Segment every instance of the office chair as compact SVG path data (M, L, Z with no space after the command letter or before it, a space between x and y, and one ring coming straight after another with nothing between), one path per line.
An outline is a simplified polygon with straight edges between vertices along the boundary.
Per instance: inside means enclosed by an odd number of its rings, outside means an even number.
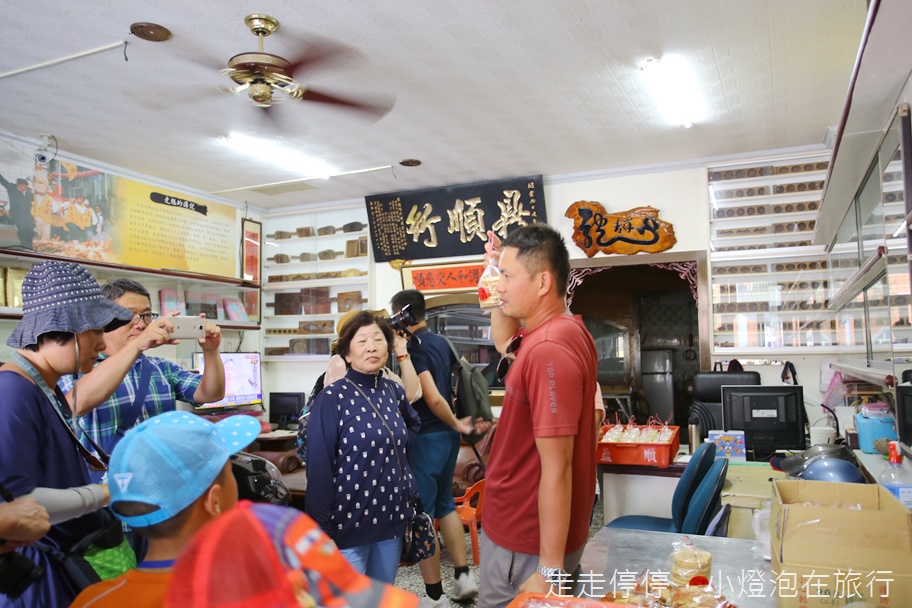
M702 443L692 455L675 488L671 506L672 518L667 518L643 515L627 515L619 517L609 522L605 527L669 532L681 532L683 527L688 506L698 486L712 466L715 455L716 445L712 443Z
M691 421L696 420L700 425L700 439L706 439L709 430L723 430L721 387L731 385L761 385L760 372L753 371L745 372L695 372L693 379L693 401L688 419Z
M725 479L729 462L727 458L720 458L714 462L693 494L687 509L687 513L680 531L685 534L691 534L704 535L720 503L721 492Z
M727 503L722 505L720 509L710 522L705 533L706 536L727 537L730 521L732 505Z

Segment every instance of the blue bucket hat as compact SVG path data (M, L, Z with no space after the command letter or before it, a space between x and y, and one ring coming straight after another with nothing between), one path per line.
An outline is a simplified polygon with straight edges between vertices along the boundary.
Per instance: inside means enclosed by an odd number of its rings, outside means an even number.
M22 285L23 317L7 341L8 346L18 349L37 344L39 335L54 331L78 334L85 331L102 328L106 331L111 331L131 322L135 314L128 309L105 298L96 280L82 267L74 263L51 260L37 264L27 273Z
M176 411L154 416L127 432L112 453L108 469L108 476L112 510L116 516L131 527L147 527L171 519L203 495L217 477L231 455L241 451L257 437L261 429L260 423L251 416L241 414L228 417L215 424L188 412ZM125 516L116 512L119 501L134 501L160 507L147 515Z

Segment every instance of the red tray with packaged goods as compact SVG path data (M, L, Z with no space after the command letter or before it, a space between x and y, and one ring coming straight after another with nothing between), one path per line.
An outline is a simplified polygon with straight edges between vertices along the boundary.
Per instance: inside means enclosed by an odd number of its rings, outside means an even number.
M667 468L674 459L680 445L680 426L668 426L673 432L670 443L627 443L599 441L597 445L597 460L599 464L652 466L660 468ZM641 429L647 428L641 425Z
M522 593L511 601L507 608L630 608L630 605L625 606L611 602L604 602L591 598L586 598L566 597L555 595L548 595L528 593Z

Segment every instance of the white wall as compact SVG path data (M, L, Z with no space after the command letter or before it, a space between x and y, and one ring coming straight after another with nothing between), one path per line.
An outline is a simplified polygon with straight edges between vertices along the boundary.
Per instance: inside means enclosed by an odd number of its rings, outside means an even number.
M611 177L583 178L553 182L545 177L544 186L548 224L557 229L565 237L572 260L586 259L586 254L572 242L573 221L564 215L569 206L580 200L600 202L608 212L617 212L643 206L651 206L660 210L659 219L675 225L676 244L671 251L707 251L709 242L708 190L705 169L701 167L654 173ZM391 297L402 288L401 274L385 263L375 265L373 274L376 290L372 297L372 307L388 307ZM439 262L480 259L476 257L456 257L434 260ZM606 264L611 257L600 253L593 259L604 259Z

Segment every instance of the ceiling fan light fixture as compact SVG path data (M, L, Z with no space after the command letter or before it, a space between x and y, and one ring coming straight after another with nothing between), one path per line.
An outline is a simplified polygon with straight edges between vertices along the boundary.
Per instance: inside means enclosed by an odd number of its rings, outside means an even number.
M253 102L259 105L269 105L273 100L272 90L272 85L268 83L260 81L255 81L250 83L248 90L248 96Z
M646 86L665 121L674 125L681 125L688 129L694 124L705 120L707 115L706 105L695 74L689 63L682 57L675 55L666 55L660 58L647 58L640 66Z
M413 167L421 165L421 161L417 159L405 159L401 161L400 160L399 165L407 167Z

